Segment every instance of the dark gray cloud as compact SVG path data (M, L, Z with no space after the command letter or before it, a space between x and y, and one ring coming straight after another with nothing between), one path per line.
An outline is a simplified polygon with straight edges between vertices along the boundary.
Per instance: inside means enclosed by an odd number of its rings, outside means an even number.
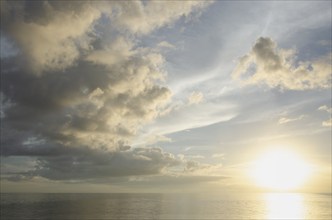
M166 167L179 165L180 161L170 154L163 151L159 148L137 148L129 150L118 150L113 152L100 150L95 150L88 148L76 148L75 150L65 155L48 157L40 157L37 162L37 169L31 172L32 176L39 176L54 180L76 180L102 178L125 176L132 176L158 174Z
M35 169L27 171L7 173L5 167L2 171L6 174L12 174L6 179L13 180L25 180L34 176L38 176L53 180L93 180L96 178L105 178L127 176L133 176L159 174L167 167L180 165L182 162L171 154L164 151L160 148L155 147L151 148L137 148L131 149L127 145L115 151L107 151L100 149L92 149L88 147L81 147L61 148L61 146L52 149L48 148L48 152L44 152L40 149L35 149L29 152L26 148L24 152L20 152L25 156L30 154L33 155L39 154L37 158Z
M74 1L63 2L49 1L1 1L1 36L6 38L7 50L13 50L17 52L5 51L12 56L1 56L1 130L1 148L2 156L32 156L37 158L38 164L35 169L20 175L26 176L39 176L58 180L102 178L100 177L152 174L160 173L165 168L177 165L181 162L159 148L143 148L129 149L128 145L141 126L158 117L164 105L170 98L171 92L161 83L165 74L162 69L164 60L162 55L149 48L136 47L134 35L142 37L155 29L168 24L183 15L189 15L192 10L203 8L206 4L195 2L169 2L170 7L164 13L156 13L162 9L154 3L130 2L88 1L84 2ZM137 22L142 19L150 23ZM13 180L18 180L20 176L15 176Z

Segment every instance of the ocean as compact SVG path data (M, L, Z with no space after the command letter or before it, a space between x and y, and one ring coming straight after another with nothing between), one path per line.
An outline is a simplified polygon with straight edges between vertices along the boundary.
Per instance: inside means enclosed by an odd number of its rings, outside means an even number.
M27 219L55 219L59 220L74 219L92 219L96 220L101 219L311 219L315 220L326 219L331 219L331 194L302 194L280 193L234 194L151 194L133 194L129 193L113 194L35 194L1 193L1 220L10 219L14 220Z

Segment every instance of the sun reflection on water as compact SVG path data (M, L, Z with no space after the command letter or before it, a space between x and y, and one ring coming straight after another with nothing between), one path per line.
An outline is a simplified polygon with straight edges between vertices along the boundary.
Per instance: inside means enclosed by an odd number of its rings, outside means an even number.
M285 193L271 193L266 195L267 213L267 215L266 219L305 219L305 212L304 205L303 196L299 194Z

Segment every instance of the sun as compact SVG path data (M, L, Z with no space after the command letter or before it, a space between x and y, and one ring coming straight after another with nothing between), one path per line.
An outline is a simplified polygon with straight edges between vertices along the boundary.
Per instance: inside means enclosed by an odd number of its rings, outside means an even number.
M296 189L303 185L310 175L311 171L310 165L303 160L299 155L291 151L279 149L267 152L263 154L255 161L250 169L250 175L258 186L271 189L280 190L291 190Z

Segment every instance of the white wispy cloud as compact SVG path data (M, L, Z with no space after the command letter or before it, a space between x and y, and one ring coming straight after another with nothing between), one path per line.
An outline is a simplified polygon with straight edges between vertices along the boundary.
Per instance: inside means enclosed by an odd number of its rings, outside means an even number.
M175 46L172 44L166 41L163 41L157 44L159 45L156 46L163 48L175 49Z
M278 120L279 125L280 124L284 124L296 121L301 120L306 117L304 116L306 115L301 115L300 116L293 118L291 118L283 117Z
M144 3L141 1L128 2L124 1L119 1L115 7L119 12L119 16L116 20L118 25L134 33L142 34L146 34L152 31L165 25L170 24L178 19L182 16L188 17L192 12L198 12L212 3L211 1L173 1L161 2L149 1Z
M225 156L225 154L214 154L213 153L212 158L224 158Z

